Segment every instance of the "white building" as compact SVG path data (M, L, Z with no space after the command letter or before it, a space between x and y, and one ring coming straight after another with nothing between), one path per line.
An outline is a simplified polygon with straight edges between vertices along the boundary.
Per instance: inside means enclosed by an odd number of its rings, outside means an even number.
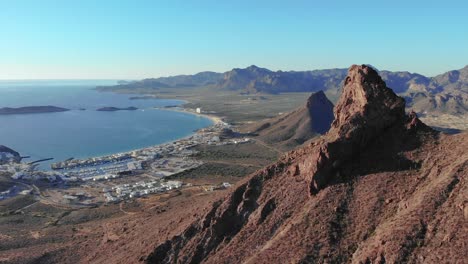
M196 108L196 113L200 114L201 112L201 108Z

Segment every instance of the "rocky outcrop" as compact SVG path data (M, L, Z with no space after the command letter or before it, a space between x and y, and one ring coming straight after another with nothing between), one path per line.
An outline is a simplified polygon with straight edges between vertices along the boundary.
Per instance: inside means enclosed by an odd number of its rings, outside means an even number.
M342 95L335 108L335 118L330 129L325 138L318 142L315 148L311 154L312 157L317 157L312 162L306 161L300 165L300 170L309 172L307 179L310 183L310 190L311 194L315 194L331 179L333 174L339 169L339 165L348 160L353 156L364 150L375 138L380 137L388 128L401 126L406 121L404 100L396 95L390 88L388 88L376 71L369 67L353 65L350 69L345 81Z
M332 123L334 118L333 113L333 109L334 107L330 100L326 97L325 93L321 90L309 96L306 104L306 108L310 117L311 122L311 129L319 134L323 134L327 132L330 128L331 123Z
M276 163L255 173L243 181L224 199L207 208L204 216L187 227L184 232L160 245L149 255L146 261L152 263L307 263L319 262L340 263L391 263L427 260L434 262L446 256L445 260L456 261L467 257L457 255L457 251L466 249L466 235L456 231L465 220L464 211L467 205L463 194L467 189L464 177L468 164L468 155L465 150L468 145L468 137L463 134L450 137L439 134L423 124L413 112L406 116L404 101L388 88L376 72L369 67L353 65L349 70L343 89L343 94L335 108L335 119L328 133L300 149L288 153ZM449 225L441 229L441 221ZM442 240L446 233L450 240ZM456 204L460 204L460 209L454 209Z
M244 129L259 136L257 138L286 150L289 150L300 145L314 137L324 134L328 131L334 118L333 113L333 105L326 96L323 91L318 91L310 96L304 105L291 112L283 114L277 117L250 126Z
M0 165L1 163L10 162L19 162L21 161L21 157L19 153L3 145L0 145Z

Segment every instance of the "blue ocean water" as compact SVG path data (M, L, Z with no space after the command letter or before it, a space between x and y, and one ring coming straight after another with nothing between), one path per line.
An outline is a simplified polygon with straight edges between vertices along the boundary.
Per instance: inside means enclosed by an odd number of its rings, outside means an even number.
M159 110L152 108L173 105L178 105L184 102L177 100L156 99L146 100L129 100L130 95L98 92L92 89L98 85L113 85L116 81L72 80L63 80L41 81L0 81L0 107L14 107L44 105L52 105L72 109L68 112L16 115L0 115L0 144L5 145L17 151L23 156L31 156L30 160L49 158L55 159L40 166L45 169L50 163L71 158L82 158L98 156L127 151L168 142L190 135L195 130L211 125L212 121L206 118L190 114L172 111ZM132 111L100 112L95 109L106 106L123 107L135 106L140 110Z

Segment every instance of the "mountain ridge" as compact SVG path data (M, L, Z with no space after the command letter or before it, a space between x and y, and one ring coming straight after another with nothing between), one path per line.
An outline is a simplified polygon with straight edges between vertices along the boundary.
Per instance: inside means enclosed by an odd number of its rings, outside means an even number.
M340 89L346 76L347 69L329 69L305 71L273 71L253 65L243 69L235 68L224 73L204 72L193 75L183 75L143 80L121 85L96 88L102 91L130 90L145 89L149 91L168 88L193 88L208 87L215 90L225 90L239 92L244 94L261 93L273 94L289 92L315 92L322 90L337 96L341 93ZM452 114L464 114L468 112L468 65L463 68L450 71L431 77L405 71L391 71L383 70L378 72L387 83L390 88L407 99L407 107L412 109L419 113L436 112Z
M463 249L468 235L458 231L468 218L468 205L462 200L467 189L465 172L468 167L468 157L464 150L468 142L467 134L448 136L436 132L419 121L415 113L405 114L404 99L396 95L373 69L367 66L352 65L344 83L343 93L334 110L335 119L328 133L299 149L287 153L277 162L252 174L240 183L224 198L214 203L204 211L203 216L186 227L184 231L156 247L146 259L146 263L222 263L231 262L254 263L309 263L317 261L359 263L436 262L449 259L453 261L467 259Z

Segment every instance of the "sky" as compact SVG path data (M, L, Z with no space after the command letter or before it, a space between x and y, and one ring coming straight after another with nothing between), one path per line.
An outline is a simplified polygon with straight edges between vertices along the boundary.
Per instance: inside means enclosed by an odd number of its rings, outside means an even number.
M242 68L253 64L273 70L307 70L331 68L346 68L353 64L371 64L381 70L403 70L433 76L450 70L463 68L468 62L468 1L408 1L358 1L313 1L290 0L286 1L240 0L233 1L175 0L127 0L91 0L39 0L0 0L0 79L137 79L212 71L223 72L235 68Z

